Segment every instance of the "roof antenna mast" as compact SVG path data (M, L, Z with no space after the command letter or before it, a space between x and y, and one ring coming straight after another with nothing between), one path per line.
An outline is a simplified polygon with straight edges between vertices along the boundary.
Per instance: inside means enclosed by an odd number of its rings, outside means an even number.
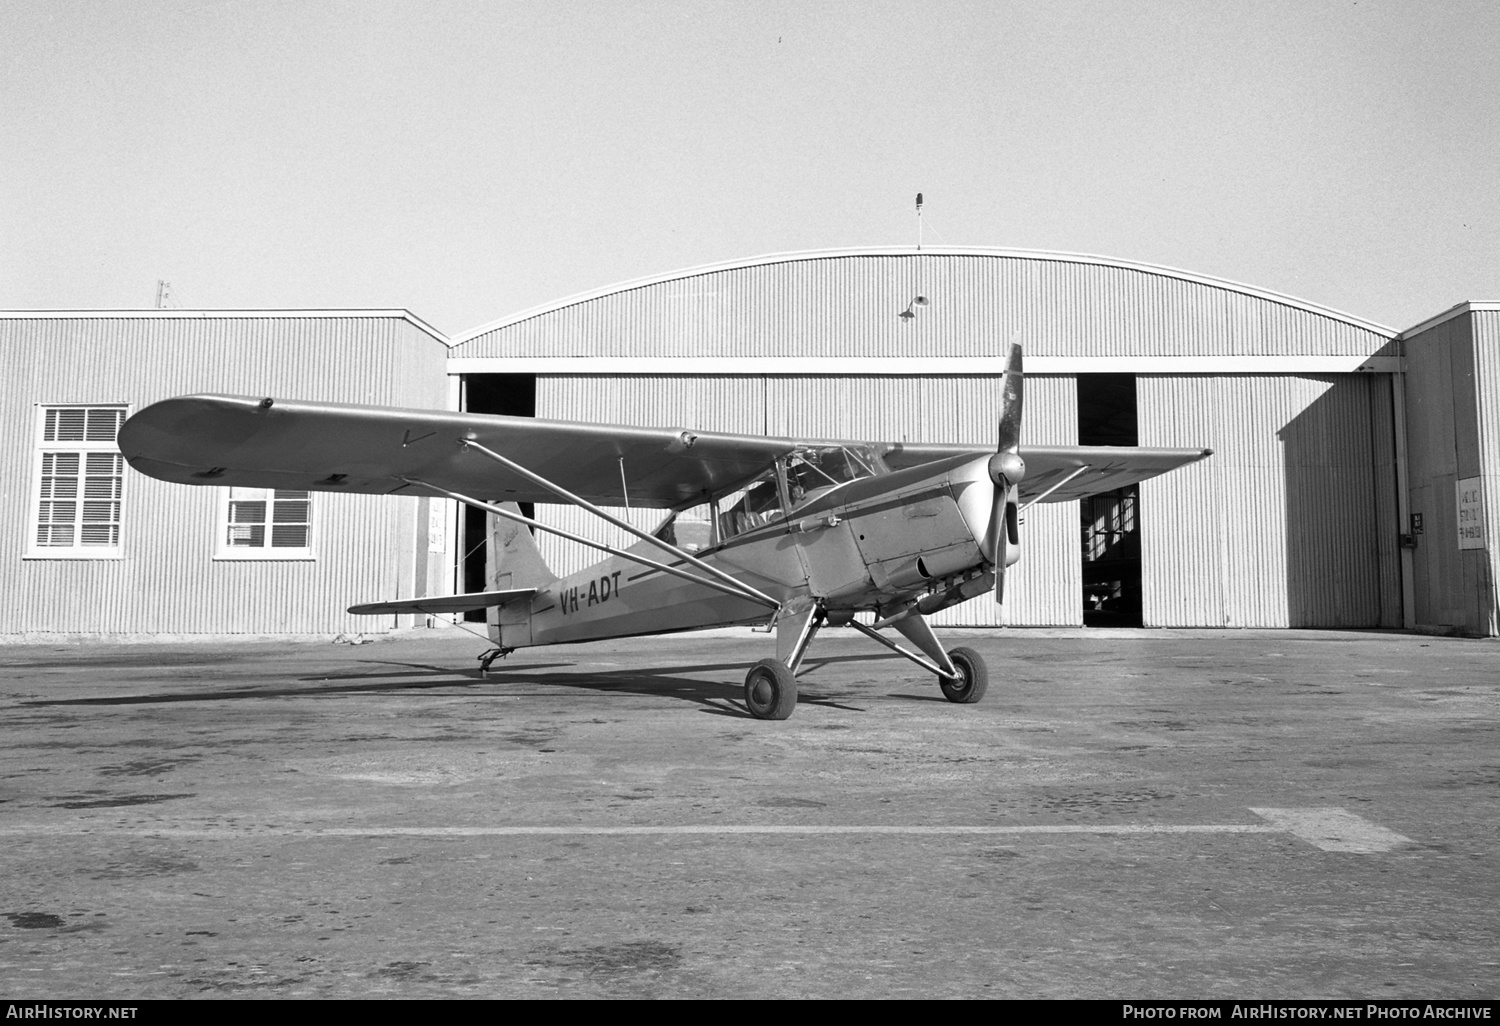
M916 212L918 228L918 240L917 249L920 251L922 247L922 225L921 214L923 203L923 193L918 193L916 197Z

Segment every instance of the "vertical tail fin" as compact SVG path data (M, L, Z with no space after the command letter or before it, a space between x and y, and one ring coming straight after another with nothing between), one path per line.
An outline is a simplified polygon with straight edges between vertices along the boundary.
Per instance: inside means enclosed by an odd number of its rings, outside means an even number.
M558 580L542 559L531 532L525 525L493 515L488 515L486 574L488 588L492 590L541 589ZM487 617L491 638L500 649L506 650L529 646L531 642L531 600L508 603L489 611ZM503 503L502 508L519 513L516 503Z
M504 590L526 588L540 588L557 580L557 576L545 564L530 530L524 525L491 514L487 519L489 528L486 568L487 587L491 590ZM503 503L502 508L519 513L516 503Z

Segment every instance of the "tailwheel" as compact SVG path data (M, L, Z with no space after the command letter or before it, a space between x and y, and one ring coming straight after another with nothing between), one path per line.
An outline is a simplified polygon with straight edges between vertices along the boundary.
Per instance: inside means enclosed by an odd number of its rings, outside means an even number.
M494 661L498 658L503 658L515 649L503 647L498 647L486 651L477 658L480 664L480 672L485 673L489 672Z
M748 672L745 683L745 700L750 713L756 718L770 720L785 720L792 714L797 702L797 686L795 677L790 669L779 660L768 658L757 662Z
M960 675L960 680L951 680L940 675L938 679L939 685L945 697L952 703L971 704L979 702L985 693L988 684L986 663L979 653L967 647L956 647L947 654Z

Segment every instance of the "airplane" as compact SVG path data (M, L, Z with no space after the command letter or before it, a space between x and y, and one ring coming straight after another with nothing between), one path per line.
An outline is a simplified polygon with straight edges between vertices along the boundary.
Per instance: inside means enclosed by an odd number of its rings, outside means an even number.
M1007 569L1020 558L1020 513L1034 503L1070 501L1138 482L1211 455L1206 448L1020 446L1024 385L1021 346L1011 345L1003 372L995 448L772 437L222 395L187 395L146 406L123 424L117 442L129 465L148 476L182 484L450 498L490 513L486 592L355 604L351 614L448 614L484 608L493 648L480 657L485 672L496 658L527 647L740 625L776 632L776 654L748 668L744 705L758 719L785 720L795 709L803 657L822 626L848 626L933 673L944 696L957 704L977 703L987 690L988 665L971 647L944 648L924 618L989 591L1003 604ZM637 539L625 548L595 541L521 514L518 503L574 504ZM535 531L549 532L607 553L603 561L561 579L547 568L532 537ZM648 507L665 513L659 527L645 532L599 507ZM885 636L887 627L912 647Z

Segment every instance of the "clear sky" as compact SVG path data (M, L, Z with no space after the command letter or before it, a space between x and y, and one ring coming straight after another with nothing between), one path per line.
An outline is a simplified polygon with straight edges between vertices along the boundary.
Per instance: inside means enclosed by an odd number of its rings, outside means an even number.
M174 306L197 307L405 307L449 334L587 289L700 264L796 250L915 243L914 194L925 193L926 242L1071 251L1158 263L1277 290L1401 329L1463 300L1500 300L1500 5L1487 0L1157 0L926 2L307 0L5 0L0 5L0 308L145 308L154 305L158 278L171 281Z

